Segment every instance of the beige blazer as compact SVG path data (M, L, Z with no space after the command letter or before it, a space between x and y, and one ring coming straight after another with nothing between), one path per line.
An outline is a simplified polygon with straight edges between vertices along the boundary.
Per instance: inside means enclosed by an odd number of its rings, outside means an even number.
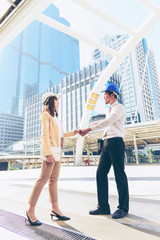
M40 118L41 122L41 129L42 133L41 135L42 141L42 145L43 151L45 156L52 155L52 152L51 147L54 147L59 145L59 129L57 124L56 121L52 115L48 113L49 112L45 110L47 109L44 109L41 114ZM74 131L70 131L72 132L68 132L64 133L64 137L67 137L74 136Z

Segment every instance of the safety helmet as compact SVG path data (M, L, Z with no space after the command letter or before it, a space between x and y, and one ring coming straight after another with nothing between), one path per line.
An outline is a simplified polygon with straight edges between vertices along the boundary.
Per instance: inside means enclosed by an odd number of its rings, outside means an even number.
M42 97L42 101L43 105L47 105L48 101L50 97L54 97L58 98L59 97L55 94L51 92L47 92L45 93L44 93Z
M104 92L108 92L111 91L112 92L116 95L119 95L120 94L119 89L117 85L113 83L108 83L110 84L106 84L106 88L102 91Z

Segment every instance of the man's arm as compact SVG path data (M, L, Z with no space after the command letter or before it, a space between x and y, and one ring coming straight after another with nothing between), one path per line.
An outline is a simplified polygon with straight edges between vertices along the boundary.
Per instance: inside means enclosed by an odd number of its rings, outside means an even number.
M113 124L121 118L125 113L125 108L123 106L123 105L117 109L113 110L113 112L109 114L106 118L106 119L103 120L99 122L95 125L89 128L82 130L80 134L82 136L86 135L89 131L92 131L107 127L108 125L112 125Z
M107 127L109 125L111 125L118 121L121 117L123 117L124 114L125 116L125 109L123 105L119 105L118 107L114 108L110 114L106 117L107 118L101 121L95 125L91 127L91 129L92 131Z

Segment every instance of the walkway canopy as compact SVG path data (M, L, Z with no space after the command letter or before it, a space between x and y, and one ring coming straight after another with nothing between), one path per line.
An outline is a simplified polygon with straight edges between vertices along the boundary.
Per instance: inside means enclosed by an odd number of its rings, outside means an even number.
M137 152L137 148L143 148L149 144L160 144L160 119L156 121L149 122L134 124L125 126L125 138L124 138L126 149L135 149L135 152ZM84 145L84 149L90 151L95 151L95 153L98 149L98 139L101 139L103 135L103 130L99 131L91 132L85 137ZM76 145L76 137L71 138L65 139L65 147L69 148L74 149ZM137 157L137 162L138 160L138 155Z

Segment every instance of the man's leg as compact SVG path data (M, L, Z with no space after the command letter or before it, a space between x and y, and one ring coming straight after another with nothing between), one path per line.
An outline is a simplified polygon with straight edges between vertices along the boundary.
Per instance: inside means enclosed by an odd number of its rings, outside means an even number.
M97 191L98 203L98 207L96 210L90 211L90 214L93 215L106 214L110 214L110 207L108 201L108 177L107 175L109 171L111 166L111 161L108 152L107 148L108 142L106 141L104 141L101 154L99 163L96 176L97 184Z
M113 164L114 171L117 188L119 196L119 204L118 208L124 210L125 213L127 213L129 209L129 195L128 186L128 182L126 174L124 170L124 154L125 146L123 140L123 139L119 138L121 139L116 139L110 140L109 145L109 153L112 160Z

